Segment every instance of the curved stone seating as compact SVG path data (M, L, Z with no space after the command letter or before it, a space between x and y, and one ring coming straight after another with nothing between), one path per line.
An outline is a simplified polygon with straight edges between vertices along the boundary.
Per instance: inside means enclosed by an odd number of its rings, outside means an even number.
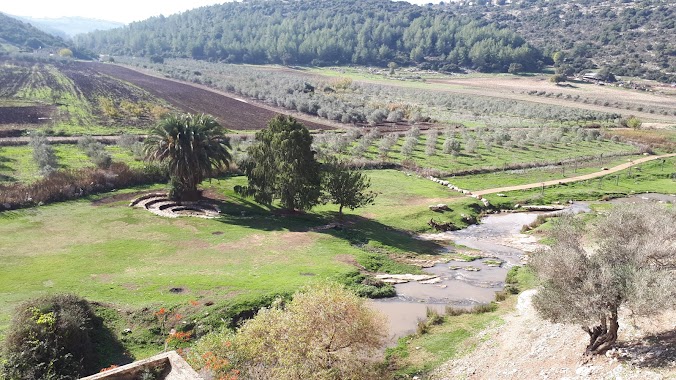
M180 203L169 199L166 193L150 193L139 196L130 202L131 207L143 208L159 216L174 218L181 216L187 216L205 218L215 218L220 215L220 211L217 205L203 200L195 202L184 202Z

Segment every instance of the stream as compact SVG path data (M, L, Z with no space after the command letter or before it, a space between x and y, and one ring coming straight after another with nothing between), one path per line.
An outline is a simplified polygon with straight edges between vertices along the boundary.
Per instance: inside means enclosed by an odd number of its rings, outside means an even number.
M482 218L481 223L458 231L421 235L419 239L452 241L457 244L476 250L486 258L468 262L450 261L422 270L428 274L438 276L439 282L431 284L424 284L414 281L395 285L397 296L387 299L371 301L372 307L387 316L389 325L389 334L388 346L394 346L399 338L416 332L417 321L426 319L427 307L432 308L443 314L447 305L468 308L493 301L496 292L503 289L507 272L512 266L521 264L525 253L532 252L540 247L534 236L520 233L522 226L533 222L541 214L571 213L589 212L590 208L587 202L574 202L563 210L551 212L529 212L493 214ZM669 195L654 193L646 193L610 200L613 204L647 202L676 203L676 195ZM491 266L484 263L488 258L495 258L502 262L501 267ZM468 267L478 268L478 271L464 269Z
M458 244L473 249L486 258L470 262L452 261L425 268L423 272L440 277L438 282L431 285L413 281L395 285L397 296L392 298L372 301L372 307L386 315L388 319L390 331L388 346L395 345L398 338L415 333L417 321L425 319L427 308L433 308L443 315L446 305L467 308L493 301L496 292L503 289L507 272L512 266L521 264L525 252L532 252L539 247L534 236L520 233L522 226L533 222L542 212L524 212L492 214L483 218L480 223L458 231L421 235L419 239L452 241ZM562 211L549 212L543 214L551 214L559 212L585 212L590 210L586 203L574 203ZM495 258L503 263L499 266L492 266L485 263L488 258Z

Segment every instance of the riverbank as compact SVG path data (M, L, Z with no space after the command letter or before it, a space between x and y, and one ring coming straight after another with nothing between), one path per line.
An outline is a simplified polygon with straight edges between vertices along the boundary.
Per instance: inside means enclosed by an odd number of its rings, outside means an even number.
M533 379L537 378L574 379L676 379L676 310L670 310L649 319L639 319L625 311L620 314L620 334L617 347L603 356L588 358L583 355L588 337L578 325L553 324L540 318L531 305L536 285L534 276L524 267L518 267L518 277L511 272L506 282L524 292L516 296L507 296L507 292L496 293L497 307L487 313L446 316L443 324L429 323L425 331L400 339L398 346L389 350L389 364L397 368L396 379L450 380L455 379ZM487 226L482 224L451 233L455 244L472 245L471 237L490 247L496 240L513 247L524 235L538 245L536 236L517 233L518 224L499 223L501 215L491 215L483 220L489 222ZM646 202L673 203L673 196L660 194L642 194L638 196L614 199L611 203ZM607 209L604 205L576 204L567 211L575 212ZM511 241L498 232L501 228L513 236ZM440 238L439 234L427 236L431 239ZM512 214L524 217L528 213ZM509 216L504 222L514 222Z

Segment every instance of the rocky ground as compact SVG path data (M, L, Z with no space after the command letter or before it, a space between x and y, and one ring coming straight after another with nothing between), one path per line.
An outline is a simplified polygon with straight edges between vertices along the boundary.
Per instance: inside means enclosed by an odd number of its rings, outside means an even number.
M621 317L619 347L610 351L606 355L587 359L582 354L587 341L587 335L579 326L555 324L540 319L530 303L535 290L530 290L520 294L516 309L504 317L505 323L482 332L479 344L470 354L443 364L429 378L433 380L468 379L619 379L626 380L637 379L676 379L676 311L669 311L648 320L639 320L626 313Z

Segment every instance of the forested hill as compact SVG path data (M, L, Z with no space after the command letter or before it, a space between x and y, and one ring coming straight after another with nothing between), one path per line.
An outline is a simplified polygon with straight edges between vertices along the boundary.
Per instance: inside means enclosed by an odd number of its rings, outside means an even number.
M28 24L0 12L0 52L5 51L28 50L51 48L61 48L66 47L66 43L60 38L46 33Z
M562 52L567 64L577 71L606 66L616 75L640 76L667 82L676 81L676 1L669 0L515 0L510 3L502 1L470 0L434 6L442 11L454 12L467 16L495 22L520 34L530 43L542 50L546 57L552 57L555 52Z
M75 40L78 47L108 54L174 57L188 57L237 63L268 63L324 65L335 64L372 64L384 66L391 62L402 64L419 63L430 68L452 70L460 66L485 71L506 71L512 62L534 71L540 67L542 55L515 33L484 21L458 17L454 13L387 0L253 0L205 7L166 17L155 17L123 28L77 36Z

